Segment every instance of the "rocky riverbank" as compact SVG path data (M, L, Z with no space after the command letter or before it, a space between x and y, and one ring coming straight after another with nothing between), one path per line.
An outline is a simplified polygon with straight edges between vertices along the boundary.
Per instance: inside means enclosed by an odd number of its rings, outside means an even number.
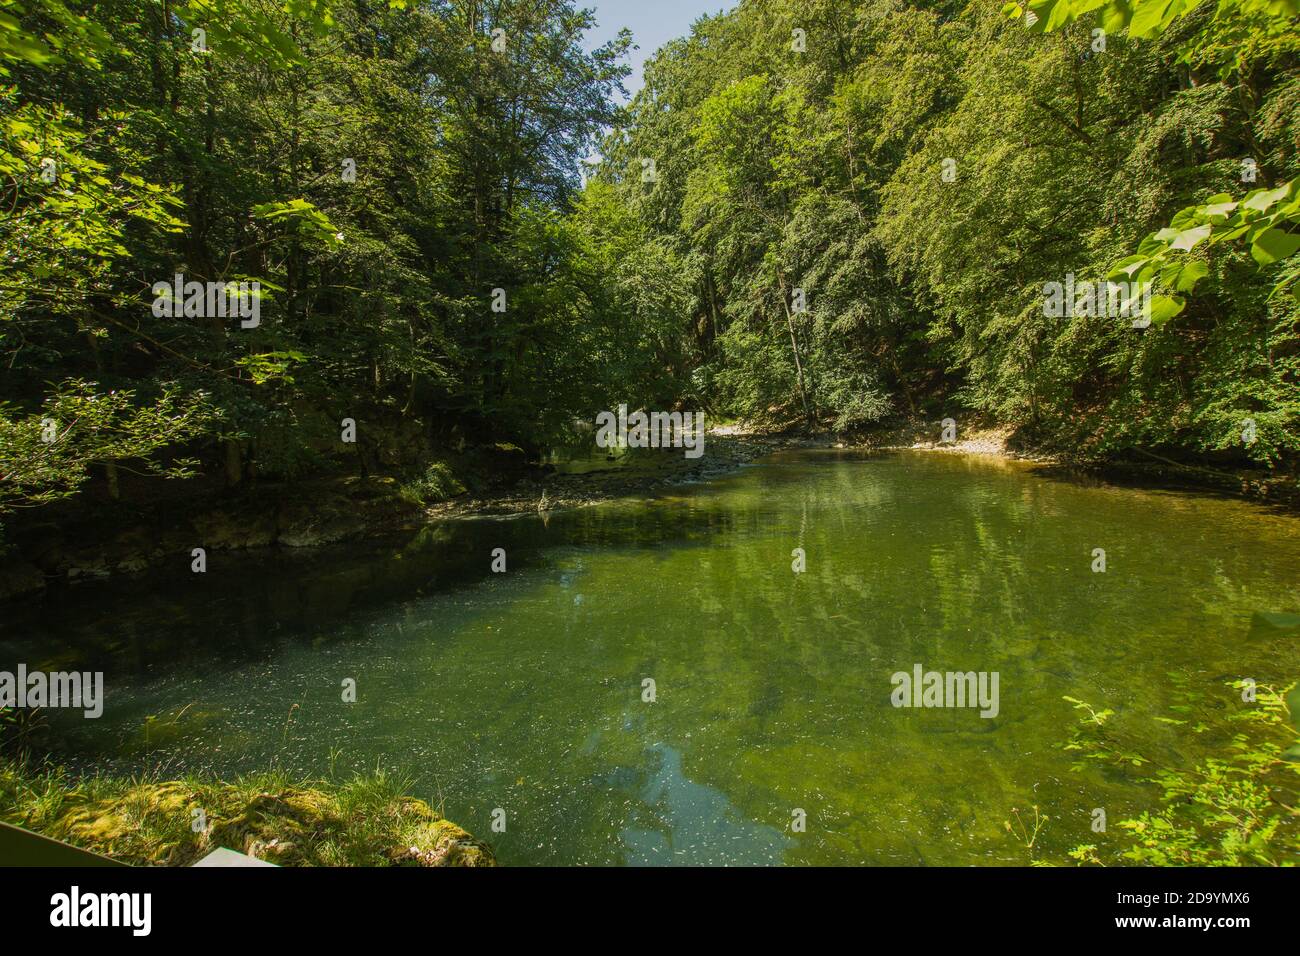
M553 472L523 479L508 487L494 489L487 495L468 494L428 507L425 512L431 519L472 515L495 515L541 513L587 506L623 497L650 494L662 489L709 480L732 472L741 466L780 448L809 444L806 436L713 430L707 437L704 454L696 459L688 459L679 451L655 451L603 469L573 473Z
M290 487L268 486L246 494L209 500L172 500L156 503L97 502L77 509L55 510L9 531L8 551L0 561L0 600L39 593L50 583L137 572L164 566L191 568L197 547L206 555L216 552L274 547L301 548L335 543L367 535L414 529L425 519L421 505L403 496L394 478L345 479L301 483Z

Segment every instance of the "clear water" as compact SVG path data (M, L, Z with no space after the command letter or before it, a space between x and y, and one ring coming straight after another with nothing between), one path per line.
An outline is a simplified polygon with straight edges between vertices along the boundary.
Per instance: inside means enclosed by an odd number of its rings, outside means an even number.
M802 452L777 455L730 477L668 495L541 517L446 522L410 540L278 556L210 554L207 575L190 575L186 554L171 577L83 585L8 617L0 630L0 666L106 671L107 709L99 721L53 713L48 737L64 759L81 770L239 773L273 766L314 777L380 766L410 774L416 793L492 844L504 864L1024 864L1032 858L1064 862L1069 847L1108 839L1089 830L1091 808L1103 806L1112 822L1147 806L1157 793L1137 776L1094 768L1074 773L1063 750L1076 717L1064 694L1114 709L1164 763L1187 764L1225 741L1227 715L1246 705L1225 683L1245 676L1272 683L1300 677L1300 639L1251 627L1254 612L1300 611L1300 521L1240 501L1047 478L1030 466L958 455ZM925 669L999 672L1000 712L892 707L892 673ZM1035 805L1050 818L1031 851L1007 832L1003 822ZM1200 735L1156 720L1191 697L1209 710L1209 729ZM508 572L488 572L494 547L506 548ZM357 680L358 702L342 702L343 679ZM791 571L793 548L806 549L807 572ZM1092 572L1093 548L1106 549L1107 572ZM506 810L506 832L491 832L493 809ZM643 679L655 680L656 701L643 702ZM792 832L794 810L806 812L806 832Z

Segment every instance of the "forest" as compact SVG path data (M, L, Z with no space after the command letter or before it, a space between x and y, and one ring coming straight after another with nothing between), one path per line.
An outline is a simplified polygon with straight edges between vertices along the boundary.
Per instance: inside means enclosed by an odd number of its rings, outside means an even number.
M644 86L625 98L633 34L589 45L598 14L572 0L6 0L0 8L0 601L17 597L0 649L105 674L105 729L22 724L0 699L0 729L40 740L69 767L0 764L0 817L77 843L76 800L104 809L96 839L138 862L192 862L206 846L185 816L158 814L137 826L119 806L206 804L231 842L264 850L281 838L247 810L272 789L314 835L283 851L285 863L659 862L668 830L702 862L1079 863L1293 864L1300 847L1294 807L1295 717L1295 504L1300 501L1300 4L1279 0L742 0L649 55ZM652 423L695 480L739 463L732 436L794 436L831 452L883 440L904 456L785 459L709 488L551 516L556 461L595 459L630 420ZM953 710L888 710L888 675L924 667L997 693L967 727ZM981 429L999 429L1011 450L1071 469L1071 479L907 451ZM1071 482L1153 463L1235 495L1187 499ZM512 483L529 521L456 523L438 508ZM405 744L424 796L444 790L461 831L376 769L389 739ZM331 773L350 758L367 773L324 797L284 767ZM348 567L257 551L335 545L357 531ZM174 577L112 589L97 578L156 565ZM1132 839L1105 844L1087 818L1106 805ZM791 815L844 823L800 844L788 830ZM978 784L926 776L957 753ZM736 827L726 853L709 842L717 819ZM358 533L363 511L401 544ZM116 777L77 776L101 755ZM181 778L138 783L143 767Z
M646 84L625 109L614 104L630 36L587 53L580 42L594 15L566 2L104 2L91 9L61 0L21 0L3 16L0 260L0 470L4 518L83 492L148 497L161 481L202 477L207 490L342 471L418 473L451 448L510 445L533 457L584 438L574 425L614 406L705 409L714 417L848 431L903 420L975 415L1014 428L1024 443L1099 462L1144 452L1294 476L1298 441L1296 261L1300 38L1290 0L1105 4L1082 0L1029 4L748 0L660 50L646 66ZM1147 327L1101 314L1047 314L1043 287L1066 280L1142 279L1155 287ZM178 275L199 283L257 282L260 322L156 314L153 287Z

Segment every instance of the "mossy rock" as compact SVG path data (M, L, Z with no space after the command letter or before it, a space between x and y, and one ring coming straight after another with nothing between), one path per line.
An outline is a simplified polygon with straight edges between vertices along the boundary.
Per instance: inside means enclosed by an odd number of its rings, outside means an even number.
M0 762L0 819L134 865L191 865L221 846L282 866L319 865L495 866L491 850L455 824L441 818L427 803L399 792L396 785L380 774L358 778L345 784L291 784L265 773L229 783L196 781L131 782L113 778L90 778L77 782L59 770L30 771L12 762ZM196 819L207 825L195 831Z
M411 844L407 847L390 852L389 859L392 864L404 866L495 866L495 859L486 845L476 840L460 827L446 820L438 820L427 824L415 832Z

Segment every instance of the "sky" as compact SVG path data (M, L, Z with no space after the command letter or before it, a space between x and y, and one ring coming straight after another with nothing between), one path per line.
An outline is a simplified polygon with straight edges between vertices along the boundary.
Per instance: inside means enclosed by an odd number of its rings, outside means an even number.
M578 0L576 6L595 9L598 25L586 35L585 46L591 50L615 38L622 27L628 27L638 48L630 51L629 62L633 72L624 82L630 98L643 86L642 65L657 49L670 40L688 34L692 23L703 14L712 15L735 6L735 0Z

